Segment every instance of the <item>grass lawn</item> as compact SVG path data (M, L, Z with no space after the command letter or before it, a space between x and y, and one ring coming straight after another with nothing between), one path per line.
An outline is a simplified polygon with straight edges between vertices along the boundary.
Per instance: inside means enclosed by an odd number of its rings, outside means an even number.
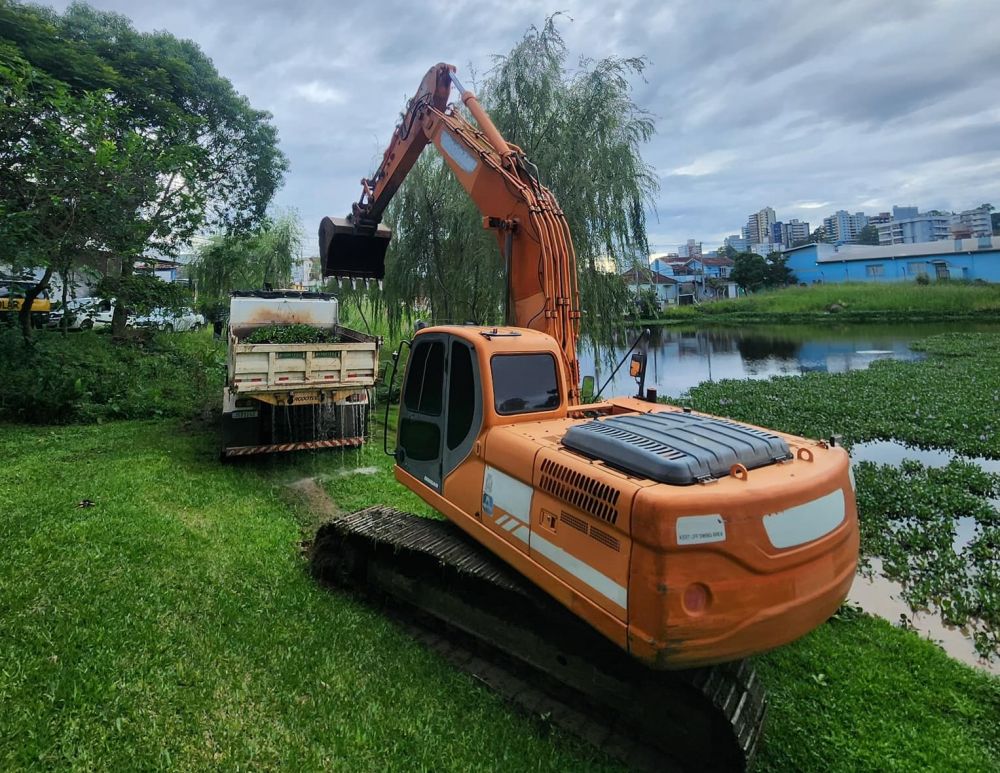
M476 681L452 669L364 605L317 587L307 574L298 543L330 508L324 490L344 509L380 502L427 512L417 499L396 485L378 443L358 452L301 455L234 466L218 465L214 434L176 419L55 428L8 425L0 427L0 556L0 768L152 769L259 768L374 770L593 770L617 767L569 736L513 711ZM915 635L863 615L848 613L795 644L757 660L773 697L769 728L759 764L760 770L995 769L1000 755L1000 682L954 662ZM322 485L291 489L286 484L309 477Z
M717 322L738 322L827 319L841 321L863 321L883 319L902 320L928 320L1000 317L1000 284L993 284L938 281L925 285L909 282L876 283L872 282L835 283L764 291L736 299L671 308L663 315L666 321Z

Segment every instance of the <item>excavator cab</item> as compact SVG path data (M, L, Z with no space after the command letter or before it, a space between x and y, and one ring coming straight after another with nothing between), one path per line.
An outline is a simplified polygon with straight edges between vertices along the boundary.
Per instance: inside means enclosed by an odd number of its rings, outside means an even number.
M355 224L351 218L339 218L323 217L319 230L319 244L323 277L333 277L383 280L385 273L385 256L392 232L382 224L372 227Z

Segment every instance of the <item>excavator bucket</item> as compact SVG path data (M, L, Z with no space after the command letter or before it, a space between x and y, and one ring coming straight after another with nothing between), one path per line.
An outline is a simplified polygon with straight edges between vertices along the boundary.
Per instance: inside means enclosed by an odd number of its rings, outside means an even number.
M356 227L349 219L324 217L319 228L319 245L323 277L342 277L354 279L383 279L385 272L385 255L391 236L391 231L381 224L374 228Z

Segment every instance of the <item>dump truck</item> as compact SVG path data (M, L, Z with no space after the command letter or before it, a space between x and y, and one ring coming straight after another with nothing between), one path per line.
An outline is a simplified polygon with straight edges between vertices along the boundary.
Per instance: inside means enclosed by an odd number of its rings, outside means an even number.
M377 376L381 339L340 325L338 300L330 294L281 290L271 291L233 292L230 301L226 383L223 394L223 457L313 449L361 446L367 434L368 416ZM318 331L302 342L288 342L279 333L295 328ZM268 341L261 331L274 332L282 341Z

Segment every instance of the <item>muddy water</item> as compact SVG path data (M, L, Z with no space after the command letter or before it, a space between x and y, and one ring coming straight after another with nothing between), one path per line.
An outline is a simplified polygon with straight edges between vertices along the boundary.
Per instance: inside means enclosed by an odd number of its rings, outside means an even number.
M945 625L938 614L931 612L914 612L902 598L902 585L883 577L881 562L876 558L872 558L872 577L857 576L848 598L870 614L875 614L895 623L905 618L910 626L922 636L936 642L951 656L971 666L1000 675L1000 659L984 661L976 651L972 637L963 630ZM1000 474L1000 460L977 457L961 457L946 449L934 448L921 449L892 440L879 440L854 445L851 450L852 464L865 461L896 466L907 460L916 461L928 467L944 467L955 458L977 465L986 472ZM956 519L954 549L960 551L975 537L976 521L971 515ZM1000 508L1000 500L992 500L995 507Z
M870 579L858 574L847 599L867 612L897 624L904 618L908 621L908 626L921 636L937 643L952 657L966 664L1000 676L1000 658L988 662L982 659L976 651L972 638L960 629L944 625L937 613L914 612L902 598L902 585L882 577L880 561L871 558L873 575Z

